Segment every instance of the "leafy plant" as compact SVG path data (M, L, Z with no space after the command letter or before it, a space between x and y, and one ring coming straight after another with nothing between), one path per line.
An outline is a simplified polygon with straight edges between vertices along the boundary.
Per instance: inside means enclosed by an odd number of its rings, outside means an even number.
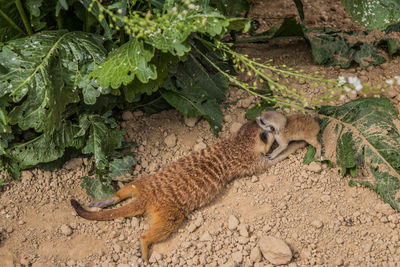
M391 24L397 23L400 18L400 2L395 0L377 0L373 1L365 0L340 0L350 14L353 19L358 22L362 25L368 28L373 30L378 29L382 30Z
M354 179L350 183L351 185L360 184L369 187L377 193L396 210L400 210L400 129L396 126L399 122L398 115L393 105L388 99L373 98L363 98L352 101L341 106L322 106L319 111L321 122L322 141L324 148L326 158L336 163L340 168L343 176L349 172ZM365 180L365 178L358 176L356 177L357 168L367 168L372 174L375 180Z
M358 64L362 69L372 65L379 65L386 62L386 58L379 54L379 49L387 48L389 57L400 51L400 41L387 35L385 35L391 32L400 32L400 28L391 27L386 30L386 34L377 35L371 31L351 32L347 32L331 28L323 27L319 27L307 28L303 25L296 22L295 18L285 18L280 27L274 26L268 30L250 37L236 41L240 43L247 42L267 42L273 39L280 38L288 38L301 37L308 41L311 48L313 59L317 64L333 65L337 65L343 68L349 68L353 62Z

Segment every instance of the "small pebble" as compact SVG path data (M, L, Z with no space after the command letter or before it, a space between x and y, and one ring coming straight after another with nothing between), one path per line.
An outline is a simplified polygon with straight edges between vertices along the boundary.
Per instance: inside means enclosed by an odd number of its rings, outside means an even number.
M73 232L70 226L65 224L63 224L60 228L61 233L66 236L70 236L72 233Z
M234 230L238 227L239 223L239 221L234 215L230 215L228 219L228 229L233 230Z

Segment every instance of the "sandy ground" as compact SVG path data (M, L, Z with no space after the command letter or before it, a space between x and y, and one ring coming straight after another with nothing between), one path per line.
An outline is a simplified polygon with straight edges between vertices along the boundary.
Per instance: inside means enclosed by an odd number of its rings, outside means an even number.
M213 201L206 206L197 210L187 218L177 232L165 241L156 244L152 247L150 266L273 266L259 250L265 246L265 237L272 236L284 241L294 254L287 266L400 266L400 215L383 202L373 191L360 187L349 188L347 178L342 178L337 168L331 168L319 163L305 167L302 162L306 150L303 149L259 176L243 177L234 181ZM148 227L148 218L144 217L122 219L106 222L87 221L77 216L68 202L71 197L87 204L90 200L80 185L87 159L73 159L65 164L63 168L52 172L37 170L24 171L21 180L6 185L0 195L0 266L142 266L139 237ZM165 111L148 117L140 111L133 112L125 111L121 125L127 132L126 140L136 141L140 145L132 150L136 153L138 162L133 172L133 177L139 177L155 171L166 164L182 156L216 142L217 138L212 133L206 121L186 120L176 111ZM310 72L320 71L330 77L336 78L341 75L356 76L372 85L385 85L386 80L400 74L398 56L381 66L362 70L356 67L345 70L333 67L318 66L312 62L310 50L304 40L285 40L263 44L239 45L236 50L265 60L272 58L276 64L283 64ZM345 29L361 29L348 17L339 1L305 1L305 23L310 26L329 26ZM227 103L239 99L236 104L224 108L224 120L221 136L231 135L245 121L244 114L256 100L245 92L232 88L229 93ZM261 26L267 28L278 19L288 14L297 14L292 1L257 1L248 15L261 21ZM399 109L399 88L394 88L388 94ZM321 93L303 84L297 84L311 95ZM356 96L350 95L336 104L348 101Z

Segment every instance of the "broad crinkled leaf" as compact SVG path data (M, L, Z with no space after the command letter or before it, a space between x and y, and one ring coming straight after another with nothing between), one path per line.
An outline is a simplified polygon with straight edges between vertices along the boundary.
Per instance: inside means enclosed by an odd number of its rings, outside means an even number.
M379 48L387 47L390 56L394 54L400 50L400 41L383 33L379 34L376 32L366 31L354 32L350 31L348 32L326 27L317 27L307 28L303 25L296 22L295 18L286 18L279 28L275 26L266 31L247 38L236 41L239 43L254 42L267 42L275 38L284 37L303 37L308 41L311 47L313 59L317 64L334 65L338 65L344 68L349 68L354 61L362 68L366 68L372 65L379 65L385 63L386 59L379 52ZM391 28L388 32L397 31Z
M206 73L196 72L199 70L199 66L193 58L183 63L180 63L174 75L174 79L170 79L164 86L165 89L160 90L162 97L172 106L181 112L184 116L189 118L192 117L203 116L209 123L215 133L217 133L221 130L221 126L223 115L217 101L225 98L225 93L227 89L227 82L215 83L212 77ZM225 78L218 75L219 79L225 79ZM192 75L195 73L199 73L199 75Z
M86 143L82 150L83 154L93 154L96 166L99 169L106 169L108 162L110 153L121 146L122 141L124 133L124 131L113 129L111 129L116 127L116 123L114 119L109 117L110 113L102 116L98 115L82 115L79 120L80 130L76 135L77 137L82 136L87 136Z
M0 0L0 42L4 42L21 37L27 35L21 18L19 14L16 6L15 1L7 0Z
M0 96L9 95L14 102L19 102L22 98L27 97L20 105L15 107L9 114L11 123L19 125L22 130L32 128L39 133L45 130L51 131L58 127L62 119L62 114L69 103L79 102L81 89L85 90L89 87L97 87L94 81L87 80L86 75L92 71L105 57L106 52L102 45L102 40L94 35L81 32L52 31L50 32L41 32L30 37L14 40L7 43L0 53L0 61L7 72L0 76ZM85 102L92 103L97 94L87 101L85 97Z
M136 162L135 158L131 155L127 155L122 158L117 158L112 160L109 165L110 172L109 177L113 178L115 177L122 176L128 173L132 172L132 167Z
M397 0L377 0L373 1L369 0L340 0L350 14L353 20L368 28L373 30L378 29L382 29L386 28L389 24L393 24L398 22L400 18L400 2Z
M85 188L86 189L86 193L93 199L102 199L108 197L113 194L114 194L114 190L112 186L109 181L104 181L99 177L98 176L94 177L85 176L81 178L82 180L81 186Z
M127 85L136 78L142 83L146 83L150 80L153 80L157 78L156 65L149 63L154 55L154 49L146 45L140 40L134 38L109 54L108 59L95 69L89 76L93 78L97 79L99 85L104 88L110 86L115 89L119 88L122 84Z
M368 186L375 191L396 210L400 210L400 120L393 105L388 99L372 98L362 98L348 103L341 106L325 106L321 107L320 111L322 138L325 157L333 162L336 162L342 168L342 172L350 171L350 174L355 175L356 165L364 167L370 170L373 175L374 179L368 180L364 177L356 177L355 182Z
M23 169L34 166L40 163L49 162L56 160L62 156L63 156L64 152L67 147L73 147L77 149L81 148L83 144L83 139L75 136L79 130L79 126L75 125L68 121L61 125L60 129L49 135L43 134L27 142L14 145L7 150L7 157L11 158L18 163L21 169Z
M365 68L371 65L379 65L387 61L386 59L378 53L378 45L381 40L371 41L365 41L369 33L367 32L360 32L356 33L339 31L339 30L327 28L312 28L305 31L306 38L309 42L311 46L313 58L316 63L328 65L338 65L344 68L348 68L354 62L358 63L360 67Z

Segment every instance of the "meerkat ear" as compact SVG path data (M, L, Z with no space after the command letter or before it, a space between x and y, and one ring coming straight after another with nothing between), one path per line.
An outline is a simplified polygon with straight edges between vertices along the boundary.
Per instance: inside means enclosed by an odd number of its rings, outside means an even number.
M256 118L256 121L259 126L263 128L264 126L265 128L265 123L262 117L260 116Z

